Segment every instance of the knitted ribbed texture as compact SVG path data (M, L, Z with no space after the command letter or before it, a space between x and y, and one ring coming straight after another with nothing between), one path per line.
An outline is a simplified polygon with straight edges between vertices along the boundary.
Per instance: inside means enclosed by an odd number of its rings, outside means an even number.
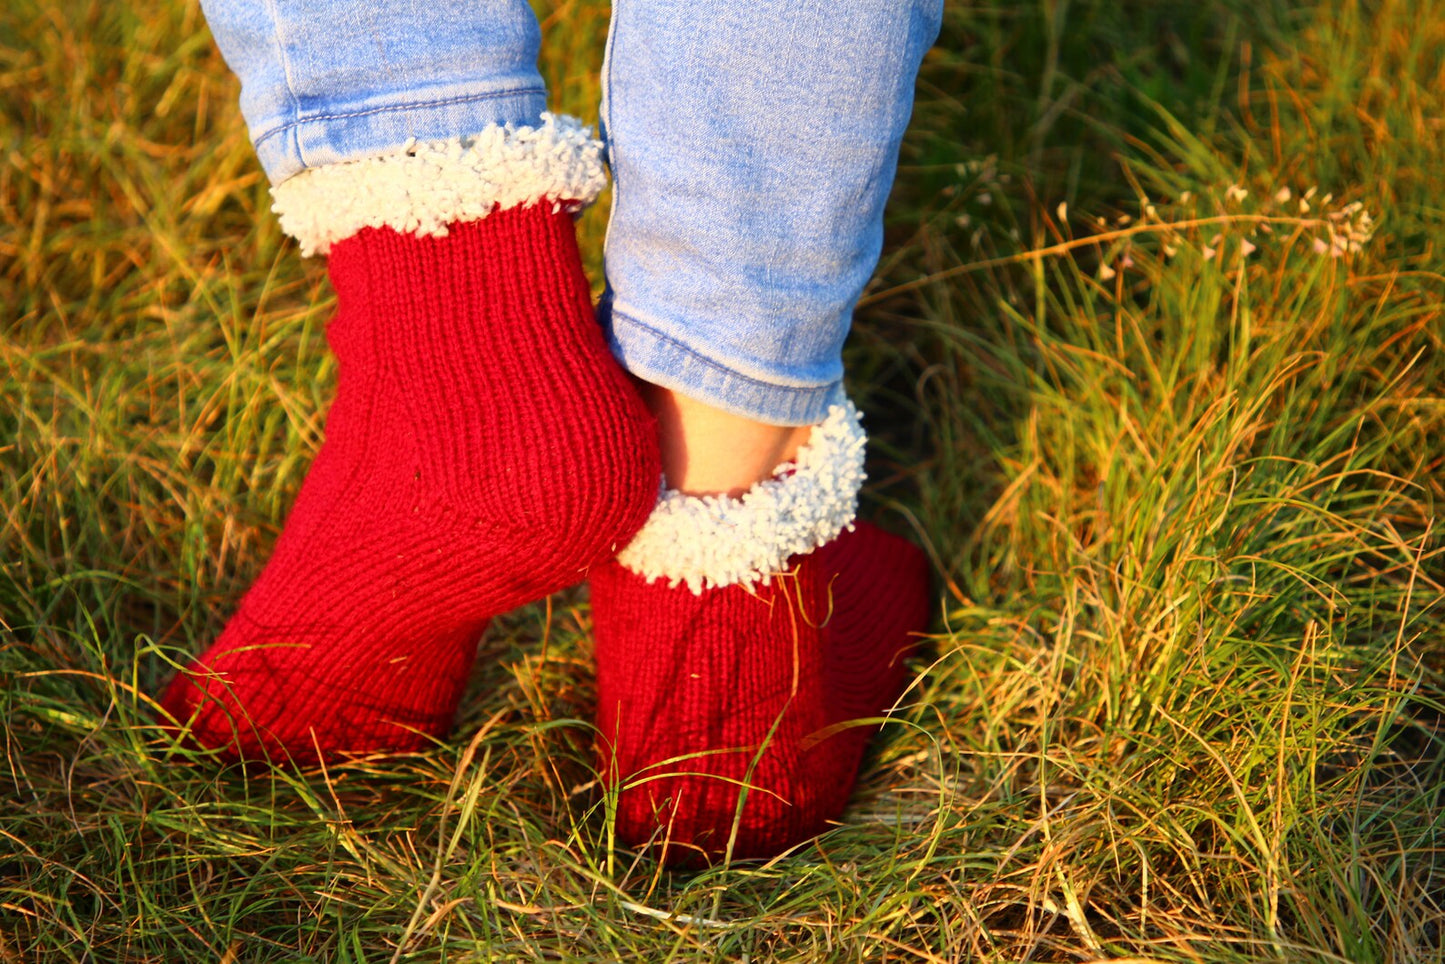
M328 263L340 308L326 335L339 361L338 393L327 417L327 434L269 563L216 643L166 693L163 706L203 745L221 747L228 756L313 759L339 753L413 749L448 729L488 618L580 580L631 538L655 505L660 474L653 420L608 350L592 310L570 215L545 204L499 211L479 221L454 225L446 237L407 236L387 228L367 228L334 246Z
M929 620L927 560L913 545L864 523L811 553L793 557L789 572L753 588L736 585L701 592L652 582L614 562L595 569L591 583L598 669L598 757L605 784L618 790L616 830L633 847L651 846L668 863L693 863L725 854L736 825L733 857L769 856L820 832L847 805L862 753L876 725L838 726L846 721L880 716L900 694L905 677L904 657Z

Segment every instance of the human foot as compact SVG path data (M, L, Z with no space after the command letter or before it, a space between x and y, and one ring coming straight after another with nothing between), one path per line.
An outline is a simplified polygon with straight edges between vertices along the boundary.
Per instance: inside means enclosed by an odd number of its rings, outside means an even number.
M862 433L849 406L836 408L798 454L798 462L739 499L686 498L672 492L620 559L594 570L591 582L598 669L598 757L605 784L617 794L616 825L619 837L632 846L653 845L668 862L772 855L821 831L845 807L875 721L900 694L905 674L903 658L928 621L928 569L922 554L907 542L861 522L849 530L862 477Z
M330 249L329 268L340 306L327 334L341 371L322 446L269 563L218 640L170 685L162 706L197 741L233 757L313 759L338 753L417 749L449 726L488 618L577 581L629 539L655 503L659 473L653 420L610 354L595 322L568 209L594 194L601 175L594 146L575 125L549 123L541 129L494 130L469 147L421 147L401 156L318 169L312 181L277 190L283 221L312 250ZM495 170L532 173L530 186L486 180ZM531 203L517 203L521 189L532 189Z

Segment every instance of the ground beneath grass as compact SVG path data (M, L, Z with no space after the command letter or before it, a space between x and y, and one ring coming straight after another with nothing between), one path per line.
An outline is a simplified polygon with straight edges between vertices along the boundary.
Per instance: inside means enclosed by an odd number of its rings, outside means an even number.
M0 13L0 700L0 962L640 960L1406 962L1442 959L1445 603L1440 513L1445 501L1445 9L1439 0L957 3L925 68L889 221L889 244L847 352L852 384L875 438L865 513L926 546L938 571L936 632L839 828L775 861L672 874L615 844L590 763L591 647L585 590L511 614L491 629L453 736L430 752L313 771L224 771L178 748L153 725L154 695L182 658L207 644L262 564L320 439L334 374L321 336L333 302L322 268L281 237L235 107L236 92L193 4L15 0ZM541 3L548 39L543 65L561 109L594 118L605 6ZM595 278L606 204L581 223Z

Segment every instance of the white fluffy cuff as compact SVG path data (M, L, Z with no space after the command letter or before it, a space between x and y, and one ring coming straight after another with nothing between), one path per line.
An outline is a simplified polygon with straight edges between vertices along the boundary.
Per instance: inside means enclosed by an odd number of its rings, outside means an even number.
M435 142L410 141L396 154L309 168L273 188L273 207L284 231L299 240L303 255L324 254L335 243L367 227L386 227L422 235L444 236L450 223L481 219L495 210L543 201L577 210L594 200L606 182L599 141L575 118L543 113L541 127L492 126L473 136Z
M708 588L769 581L770 575L782 571L789 558L828 543L853 524L863 479L865 438L856 408L847 402L832 407L793 462L780 466L773 478L756 485L739 498L720 496L693 497L665 489L655 510L633 541L616 557L624 566L652 582L660 578L675 586L683 582L696 594Z

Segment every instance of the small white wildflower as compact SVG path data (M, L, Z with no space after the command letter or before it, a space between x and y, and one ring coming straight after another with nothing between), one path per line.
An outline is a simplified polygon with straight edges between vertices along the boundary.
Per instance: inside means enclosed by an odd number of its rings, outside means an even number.
M1102 281L1108 281L1112 279L1116 276L1117 272L1106 263L1101 263L1098 270L1098 278Z
M1206 261L1212 260L1217 252L1214 247L1206 246L1202 249L1203 259Z
M1298 203L1298 208L1300 213L1310 213L1311 207L1307 199L1301 198Z
M1157 219L1157 210L1154 204L1147 204L1144 210L1145 216L1149 219Z
M1056 216L1059 221L1063 222L1067 220L1067 202L1060 202L1056 209Z
M1179 195L1179 203L1186 204L1192 199L1192 192L1186 190Z
M1177 253L1177 247L1166 243L1163 247L1163 252L1167 260L1168 259L1172 259Z
M1241 254L1243 257L1247 257L1257 250L1257 246L1246 239L1241 239Z
M987 206L991 205L993 200L991 194L988 192L982 192L977 195L976 200L979 205L983 206Z
M1249 191L1236 184L1231 184L1226 191L1226 197L1229 201L1234 202L1242 201L1248 197Z
M1287 186L1281 188L1275 193L1274 200L1279 203L1284 203L1289 201L1293 194Z
M1312 245L1314 252L1321 255L1326 254L1329 250L1329 246L1323 239L1315 238Z
M1120 226L1126 226L1131 223L1132 217L1127 214L1120 214L1117 219L1117 224Z

